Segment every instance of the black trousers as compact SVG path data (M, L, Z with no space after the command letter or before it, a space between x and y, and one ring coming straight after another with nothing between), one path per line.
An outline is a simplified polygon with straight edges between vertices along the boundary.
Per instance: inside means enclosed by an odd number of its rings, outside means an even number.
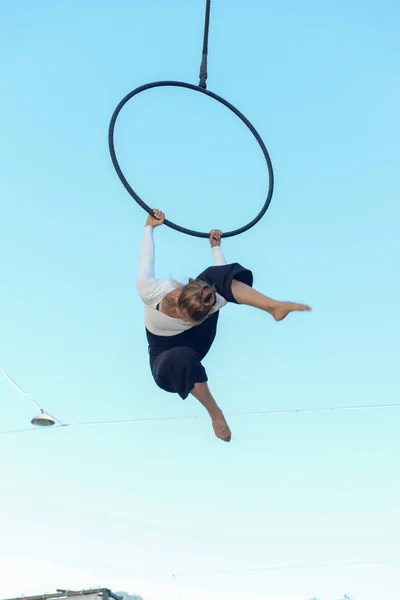
M208 380L206 371L201 362L211 347L216 335L219 312L214 313L201 324L174 336L157 336L147 330L147 336L149 345L150 365L153 377L157 385L165 391L178 394L185 400L197 382L202 383ZM253 282L253 273L236 262L228 265L210 267L201 273L197 278L215 287L218 294L225 298L227 302L236 303L231 291L232 281L234 279L251 286Z

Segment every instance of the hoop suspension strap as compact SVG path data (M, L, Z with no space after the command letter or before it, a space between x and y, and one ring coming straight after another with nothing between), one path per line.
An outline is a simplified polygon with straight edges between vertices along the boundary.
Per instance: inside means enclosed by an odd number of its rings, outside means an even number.
M208 48L209 29L210 21L210 16L211 0L206 0L206 9L204 31L203 48L202 55L202 59L200 69L200 77L199 86L206 90L207 86L206 82L208 75L207 70Z

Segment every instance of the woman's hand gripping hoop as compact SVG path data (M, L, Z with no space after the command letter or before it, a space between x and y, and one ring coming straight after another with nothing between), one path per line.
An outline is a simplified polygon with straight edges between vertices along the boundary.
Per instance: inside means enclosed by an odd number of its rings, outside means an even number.
M214 229L210 231L209 238L211 248L213 248L221 245L222 232L218 229Z
M165 213L157 209L153 209L153 215L149 214L149 215L146 222L146 226L150 226L154 228L163 224L165 220Z

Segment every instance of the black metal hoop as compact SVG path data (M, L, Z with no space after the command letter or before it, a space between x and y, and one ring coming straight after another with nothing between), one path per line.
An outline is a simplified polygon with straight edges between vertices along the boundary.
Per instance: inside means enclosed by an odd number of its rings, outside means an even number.
M269 184L268 193L263 207L254 219L242 227L222 234L224 238L235 236L248 230L256 224L265 214L270 204L272 198L274 183L274 178L272 164L266 147L261 137L257 131L247 118L236 108L230 103L218 95L203 88L189 83L176 81L159 81L146 84L139 87L127 94L119 103L114 112L110 121L108 139L111 158L115 169L122 183L128 192L141 207L149 214L153 214L153 210L145 203L133 189L125 177L118 162L116 155L114 141L114 135L116 120L121 110L127 102L135 96L142 92L153 88L162 87L178 87L190 89L208 96L221 103L233 112L249 129L257 141L263 153L267 165L269 178ZM208 238L209 234L182 227L166 219L165 224L171 228L183 233L193 236L203 238Z

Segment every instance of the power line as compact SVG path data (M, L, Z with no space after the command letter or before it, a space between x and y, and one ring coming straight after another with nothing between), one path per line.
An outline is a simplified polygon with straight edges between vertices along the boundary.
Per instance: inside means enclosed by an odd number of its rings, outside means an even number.
M33 397L29 394L18 384L15 381L2 367L0 367L0 371L4 376L8 382L17 392L26 397L33 403L36 408L42 411L43 411L43 408L35 401Z
M4 430L0 431L0 435L18 434L21 433L30 433L42 431L44 429L40 428L40 429L36 427L30 427L32 428L27 428L12 430ZM59 425L54 426L59 428Z
M320 563L316 563L285 565L273 565L256 568L242 568L227 570L204 571L175 573L172 575L174 578L179 577L194 576L236 574L243 573L284 570L313 569L323 568L346 567L381 565L398 564L400 563L400 558L396 558L392 559L389 559L341 562Z
M244 417L274 415L306 413L329 412L357 411L366 410L376 410L400 408L400 403L387 404L358 405L348 406L318 407L281 409L259 411L226 413L226 417ZM138 418L121 420L95 421L64 423L57 424L51 429L61 428L96 426L124 425L140 423L171 421L186 420L207 419L209 415L202 415L169 416L161 417ZM4 435L38 431L38 429L31 428L25 429L7 430L0 431L0 435Z

